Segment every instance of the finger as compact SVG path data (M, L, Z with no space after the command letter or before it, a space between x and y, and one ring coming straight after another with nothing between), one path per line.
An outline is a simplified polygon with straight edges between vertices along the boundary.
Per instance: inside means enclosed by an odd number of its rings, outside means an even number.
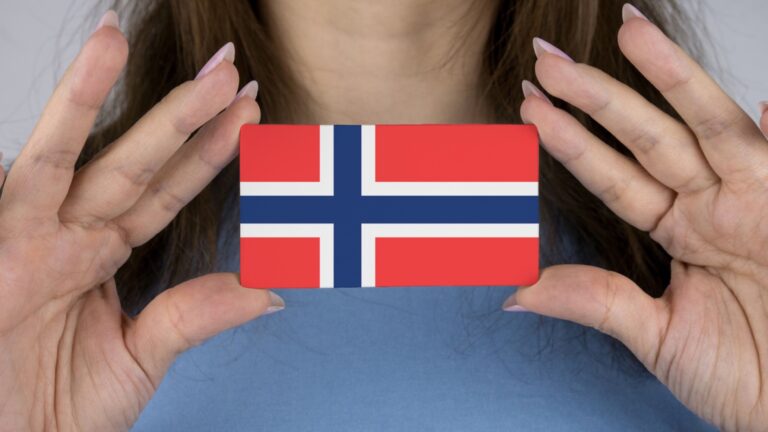
M602 125L629 149L647 171L663 184L679 192L694 192L715 184L719 180L704 157L696 139L688 128L656 107L635 91L601 71L588 65L579 64L557 55L547 55L547 49L552 45L535 38L534 45L539 47L536 51L540 53L536 65L536 74L539 81L549 93L579 108Z
M768 144L753 121L719 86L703 69L680 48L662 33L660 29L645 19L629 18L619 31L619 44L623 53L664 96L677 111L698 138L704 154L715 172L725 180L752 181L756 178L764 178L768 171Z
M70 186L76 161L101 107L127 61L128 43L116 25L116 15L110 11L102 21L106 23L91 35L76 58L66 71L44 110L28 142L14 163L14 167L9 176L2 202L4 209L12 211L16 220L27 220L41 216L55 215L65 197Z
M163 375L178 354L225 330L235 327L266 313L276 312L284 308L284 302L280 297L268 290L242 288L239 284L237 274L211 274L186 282L159 295L140 313L136 319L128 323L125 335L126 345L137 361L148 375L155 386L159 385Z
M121 214L133 205L158 170L179 148L192 133L225 108L232 100L237 89L238 73L232 62L234 58L234 47L230 42L220 50L203 69L209 71L195 80L186 82L172 91L121 137L77 173L68 196L60 212L61 220L75 220L87 222L109 220Z
M674 198L674 193L649 175L642 167L622 155L597 138L568 113L553 106L543 98L531 94L529 87L525 90L528 94L521 107L521 115L524 120L537 126L543 147L555 158L561 162L583 185L600 199L620 217L637 228L648 231L653 230L661 218L671 206Z
M509 311L527 310L540 314L570 321L594 328L612 336L624 343L644 364L651 365L657 351L668 321L668 310L662 301L655 300L644 292L633 282L620 274L594 267L579 265L560 265L545 269L537 283L529 287L521 287L518 291L505 301L503 308Z
M240 97L224 112L206 126L166 163L132 208L113 221L127 233L128 241L134 247L142 244L149 240L172 220L184 206L188 203L236 156L238 149L240 127L247 123L258 123L260 116L259 108L255 101L255 81L244 87Z

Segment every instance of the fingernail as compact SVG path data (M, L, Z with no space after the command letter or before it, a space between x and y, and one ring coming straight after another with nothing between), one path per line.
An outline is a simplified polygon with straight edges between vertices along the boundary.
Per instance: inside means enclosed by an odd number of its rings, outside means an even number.
M551 101L538 87L531 82L527 80L522 80L522 91L525 98L527 98L531 96L535 96L540 98L552 105Z
M114 10L108 10L102 17L99 21L97 26L94 32L106 26L115 28L119 30L119 18L117 14Z
M214 54L211 58L203 67L199 72L195 79L199 79L205 76L209 73L225 60L233 64L235 57L235 48L233 42L228 42Z
M245 97L249 97L255 100L258 94L259 86L257 81L253 80L244 86L238 93L235 98L235 100Z
M528 312L530 311L517 303L516 299L514 294L508 298L504 303L502 307L503 310L509 312Z
M627 3L622 6L622 18L624 23L634 18L639 18L648 21L648 18L638 9L631 4Z
M271 314L283 310L285 307L285 303L283 299L278 295L271 291L269 293L271 305L267 308L264 314Z
M536 36L533 40L533 46L536 57L539 58L545 53L553 54L572 62L574 61L573 59L560 49L548 42Z
M760 101L759 104L761 115L766 113L767 111L768 113L768 101Z

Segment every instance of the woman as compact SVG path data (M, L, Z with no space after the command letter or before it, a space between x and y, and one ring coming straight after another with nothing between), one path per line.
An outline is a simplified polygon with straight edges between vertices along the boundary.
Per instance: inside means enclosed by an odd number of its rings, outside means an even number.
M662 29L682 28L670 3L638 2L650 21L634 7L613 0L561 2L550 0L348 2L307 0L199 2L161 0L132 11L127 41L113 12L107 13L61 80L28 143L6 177L0 207L0 430L125 430L137 421L177 354L220 332L286 306L281 297L268 291L242 289L233 273L201 274L213 267L235 270L231 240L236 239L235 158L239 125L261 121L309 123L425 123L528 122L537 125L546 154L542 156L542 203L545 219L544 255L549 263L588 262L601 266L555 265L544 271L537 285L521 288L503 302L506 311L528 311L593 327L621 341L656 378L601 359L618 352L605 340L553 322L539 328L529 314L459 316L510 292L500 288L282 291L292 306L242 332L232 332L189 353L169 376L135 428L140 429L450 429L699 430L709 427L674 400L661 382L690 410L723 430L766 430L768 423L768 241L768 171L768 114L756 125ZM86 138L127 61L123 85L86 145ZM526 80L534 75L554 101ZM540 342L551 340L558 347L541 351Z

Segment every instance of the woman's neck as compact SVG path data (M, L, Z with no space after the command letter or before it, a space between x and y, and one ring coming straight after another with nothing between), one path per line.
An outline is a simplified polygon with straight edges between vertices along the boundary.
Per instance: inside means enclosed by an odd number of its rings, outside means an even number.
M489 121L489 111L481 96L480 82L485 45L493 13L493 1L485 0L272 0L264 3L270 24L284 47L289 65L309 94L307 123L464 123Z

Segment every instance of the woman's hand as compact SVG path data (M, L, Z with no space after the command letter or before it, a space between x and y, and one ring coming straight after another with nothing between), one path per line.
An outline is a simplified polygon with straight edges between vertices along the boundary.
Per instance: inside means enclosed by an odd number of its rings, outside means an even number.
M624 276L592 267L571 265L557 266L545 270L537 284L522 288L505 303L505 309L531 311L592 326L623 341L649 369L695 412L725 430L768 430L768 143L760 129L691 58L630 6L624 6L625 23L618 34L621 51L679 112L686 125L663 113L630 88L590 66L575 63L549 44L537 40L536 76L547 91L586 112L632 150L639 163L627 159L596 138L569 114L552 106L541 92L525 83L527 97L521 108L523 119L538 126L543 146L620 217L650 234L673 257L671 282L663 298L653 299ZM768 133L768 115L762 115L761 129Z
M282 307L282 301L268 291L243 289L234 274L210 274L163 292L134 319L122 314L113 276L133 249L158 233L237 153L239 126L258 121L261 114L255 100L256 84L250 84L235 98L238 80L231 43L221 50L195 80L180 85L94 160L75 173L73 168L100 108L127 60L128 44L117 27L117 17L111 11L85 45L60 82L25 148L8 174L0 204L0 430L125 430L135 421L177 354L221 331ZM186 143L188 136L201 127L199 132Z

